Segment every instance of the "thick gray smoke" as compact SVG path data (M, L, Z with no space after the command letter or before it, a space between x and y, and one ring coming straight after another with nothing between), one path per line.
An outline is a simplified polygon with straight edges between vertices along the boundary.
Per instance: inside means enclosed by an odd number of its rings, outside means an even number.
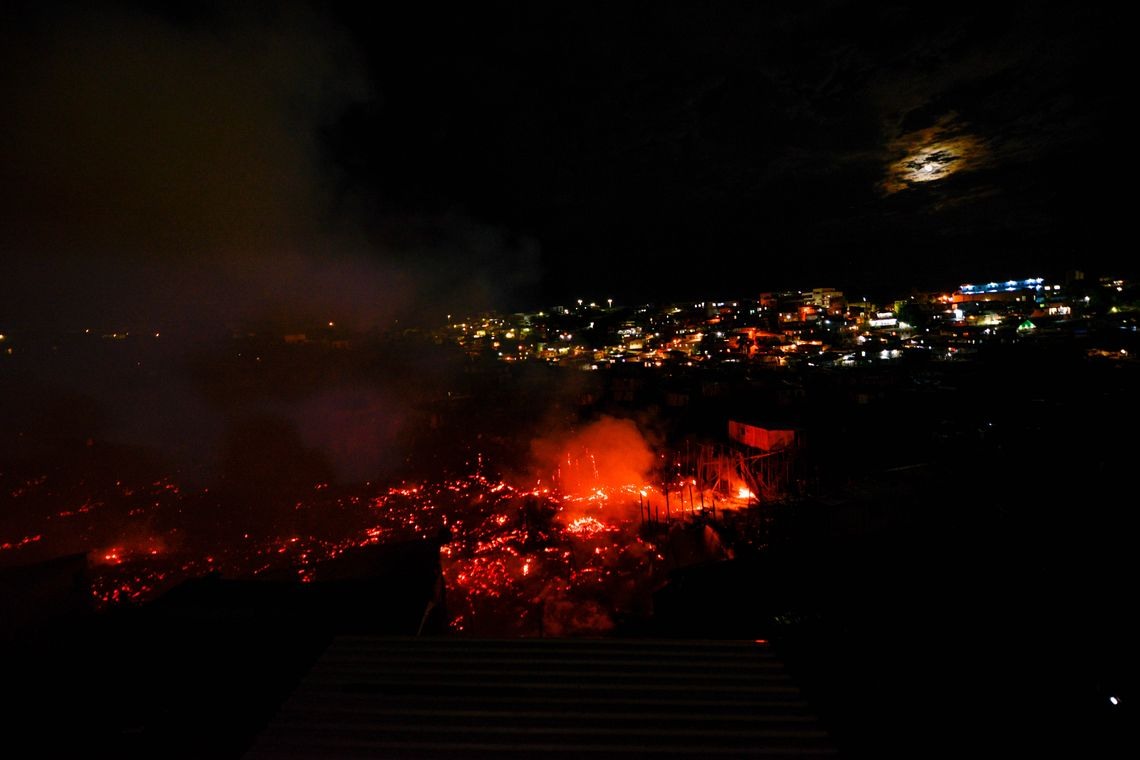
M91 440L157 452L188 481L213 482L221 475L278 478L277 469L259 465L256 454L298 461L298 472L358 481L389 471L401 458L396 442L414 393L444 381L428 376L452 370L432 363L406 372L363 373L365 340L355 340L355 365L321 371L312 383L298 382L295 375L334 361L309 351L303 368L254 356L283 335L330 323L356 337L398 330L420 315L442 323L447 313L490 306L505 283L525 282L534 268L534 245L461 213L403 217L344 187L323 137L351 106L376 97L364 59L348 31L305 4L285 4L273 9L197 9L189 19L122 7L111 9L49 3L5 14L0 25L0 88L5 106L0 143L0 332L11 335L18 352L6 411L6 456L27 456L33 440ZM94 336L42 359L59 336L87 335ZM131 331L127 343L100 342L99 334ZM258 331L257 344L230 338ZM67 410L76 405L92 412L78 418ZM274 436L294 442L275 448ZM415 361L389 353L390 361Z

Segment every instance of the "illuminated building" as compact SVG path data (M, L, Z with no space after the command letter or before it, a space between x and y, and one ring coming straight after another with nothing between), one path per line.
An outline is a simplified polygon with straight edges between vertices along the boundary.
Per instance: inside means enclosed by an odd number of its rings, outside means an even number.
M844 300L843 292L833 288L813 288L810 295L811 303L826 310L830 310L833 305L837 305Z
M1022 280L995 281L979 284L963 284L952 296L952 303L1004 301L1031 301L1036 299L1037 295L1045 290L1053 290L1053 286L1044 285L1044 278L1029 278Z
M896 314L890 311L876 312L874 317L868 320L869 325L874 328L898 327L898 320Z

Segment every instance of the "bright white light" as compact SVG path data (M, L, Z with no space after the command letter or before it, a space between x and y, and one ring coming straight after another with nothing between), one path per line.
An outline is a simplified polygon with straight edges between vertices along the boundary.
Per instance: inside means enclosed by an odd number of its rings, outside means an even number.
M927 172L925 173L930 173L935 172L936 168L935 164L931 163L927 163L922 166L922 171Z
M1119 699L1115 696L1110 696L1109 700L1111 704L1115 706L1119 704Z

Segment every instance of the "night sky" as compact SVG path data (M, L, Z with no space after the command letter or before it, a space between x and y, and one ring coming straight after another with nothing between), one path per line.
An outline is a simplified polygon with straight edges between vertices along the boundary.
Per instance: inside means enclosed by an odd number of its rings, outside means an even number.
M849 3L524 3L331 5L198 3L150 4L8 3L0 16L0 257L0 323L70 327L328 318L368 326L403 320L435 323L464 310L538 308L578 297L623 302L755 295L763 290L831 286L873 295L953 286L968 279L1136 273L1127 256L1130 213L1127 23L1105 9L925 4L920 8Z

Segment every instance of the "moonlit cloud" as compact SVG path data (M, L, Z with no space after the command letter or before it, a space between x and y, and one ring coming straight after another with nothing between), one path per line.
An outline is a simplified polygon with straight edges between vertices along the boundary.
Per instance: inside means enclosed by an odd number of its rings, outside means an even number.
M978 168L985 164L988 156L986 142L978 136L965 131L967 127L959 121L956 114L951 113L943 117L933 126L903 134L891 142L888 155L896 157L889 165L881 187L887 195L912 188L920 184L938 181L960 172Z

